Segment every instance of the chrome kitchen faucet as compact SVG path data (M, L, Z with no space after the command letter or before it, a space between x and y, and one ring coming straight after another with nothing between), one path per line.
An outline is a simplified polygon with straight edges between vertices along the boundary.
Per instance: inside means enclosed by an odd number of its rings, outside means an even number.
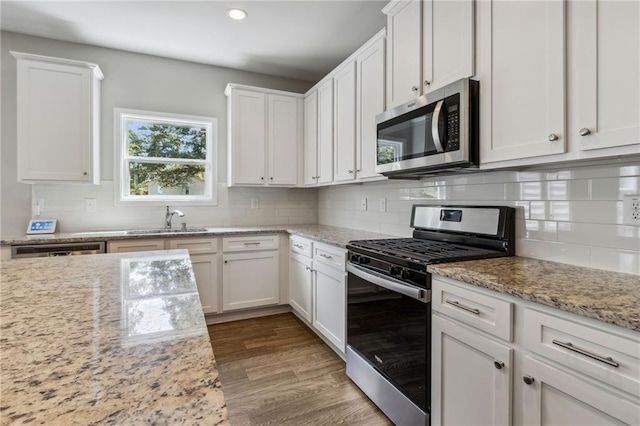
M179 210L175 210L171 211L169 206L166 206L166 210L165 221L166 219L165 228L167 229L171 229L172 225L171 226L171 221L174 214L178 215L180 217L184 217L185 215L184 213Z

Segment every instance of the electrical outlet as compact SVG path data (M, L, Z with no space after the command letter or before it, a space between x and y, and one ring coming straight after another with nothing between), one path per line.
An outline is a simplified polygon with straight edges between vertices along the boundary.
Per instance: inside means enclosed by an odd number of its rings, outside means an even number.
M96 213L97 211L97 200L94 198L89 198L85 199L85 209L86 213Z
M363 211L367 211L367 198L362 198L361 203L362 212Z
M625 195L623 199L623 223L626 225L635 225L640 226L640 194L633 195Z
M256 198L252 199L251 200L251 209L259 209L259 199L254 199Z
M386 212L387 208L387 202L386 198L380 198L379 201L379 208L380 212Z

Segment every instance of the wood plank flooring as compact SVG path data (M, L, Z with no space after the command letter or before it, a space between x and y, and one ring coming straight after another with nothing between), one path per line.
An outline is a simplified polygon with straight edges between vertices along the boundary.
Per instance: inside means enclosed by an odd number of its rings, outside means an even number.
M332 425L337 424L374 426L392 424L377 408L346 376L344 362L320 339L291 313L212 325L208 327L232 426L259 425Z

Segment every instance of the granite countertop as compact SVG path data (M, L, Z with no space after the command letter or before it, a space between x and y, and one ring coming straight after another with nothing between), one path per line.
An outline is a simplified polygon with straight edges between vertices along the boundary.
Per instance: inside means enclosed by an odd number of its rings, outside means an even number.
M0 416L3 424L228 424L228 415L188 253L185 249L153 252L24 259L0 261L0 309L1 331L0 343L1 391Z
M613 272L521 257L505 257L501 258L432 265L427 268L429 272L534 302L640 332L640 276Z
M206 231L194 232L167 232L136 234L132 234L122 230L73 233L60 233L49 235L20 236L2 239L0 245L9 245L44 244L61 243L71 243L91 241L103 241L133 239L204 237L220 237L246 234L285 233L296 235L344 248L350 240L392 238L398 237L389 235L338 227L314 224L312 225L272 225L253 227L207 227Z

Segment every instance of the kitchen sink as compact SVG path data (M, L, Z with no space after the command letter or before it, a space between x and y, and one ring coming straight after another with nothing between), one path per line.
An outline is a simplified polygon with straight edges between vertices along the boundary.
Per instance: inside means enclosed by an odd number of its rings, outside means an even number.
M204 232L209 231L205 228L173 228L171 229L160 228L156 229L132 230L124 231L128 235L141 235L150 234L185 233Z

